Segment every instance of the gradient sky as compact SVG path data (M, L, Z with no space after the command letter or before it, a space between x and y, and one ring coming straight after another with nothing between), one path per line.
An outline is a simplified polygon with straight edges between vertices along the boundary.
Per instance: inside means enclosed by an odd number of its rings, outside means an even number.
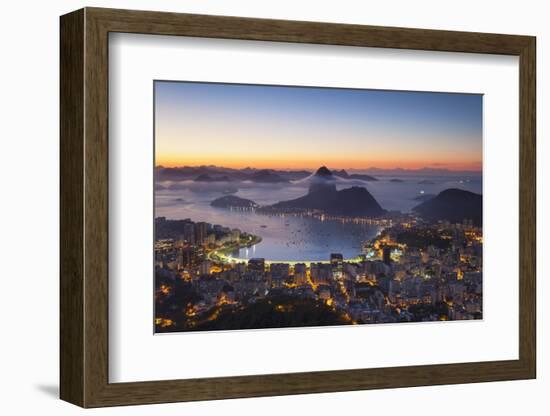
M215 165L239 168L248 166L260 168L302 168L315 169L324 164L332 168L365 169L370 167L415 169L424 167L443 168L454 170L481 170L482 152L482 95L326 88L317 88L155 81L155 135L156 165L171 166Z

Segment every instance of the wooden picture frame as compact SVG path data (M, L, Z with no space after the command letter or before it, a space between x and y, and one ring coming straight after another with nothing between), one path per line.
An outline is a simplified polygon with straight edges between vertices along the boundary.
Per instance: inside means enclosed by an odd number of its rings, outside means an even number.
M60 110L61 158L60 335L60 395L62 399L83 407L92 407L312 393L536 378L536 277L535 272L536 232L535 67L535 37L523 36L336 24L92 8L86 8L62 16L60 21L61 39L60 61L61 73ZM109 32L116 32L286 42L510 55L519 56L520 184L519 359L515 360L298 373L126 383L109 383L108 373L108 37Z

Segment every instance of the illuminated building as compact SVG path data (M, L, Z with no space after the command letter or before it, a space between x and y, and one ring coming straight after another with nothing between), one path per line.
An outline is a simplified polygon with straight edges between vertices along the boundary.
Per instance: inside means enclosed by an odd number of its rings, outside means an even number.
M272 276L280 276L286 279L289 275L289 270L290 268L288 263L274 263L270 265L270 271Z
M343 255L339 253L332 253L330 256L330 260L332 275L333 279L338 280L342 278L343 276Z
M208 228L208 224L205 222L198 222L197 224L196 222L195 232L196 240L195 238L196 244L204 244L206 241Z
M199 267L199 270L202 275L205 275L210 274L210 270L212 266L212 262L207 260L203 262L202 262Z
M305 264L303 263L298 263L294 265L294 281L297 285L301 285L306 283L307 281L307 268Z
M193 223L186 223L184 226L183 235L183 239L190 244L195 244L195 227Z
M248 271L251 271L259 273L264 273L265 271L265 259L263 258L253 258L248 261Z
M180 248L177 258L178 269L191 267L194 263L195 255L195 250L193 246L189 246L187 247Z
M322 263L311 263L310 267L310 271L311 279L315 284L327 284L331 275L331 265Z
M208 244L215 244L216 240L216 235L213 233L211 233L207 235L205 242Z

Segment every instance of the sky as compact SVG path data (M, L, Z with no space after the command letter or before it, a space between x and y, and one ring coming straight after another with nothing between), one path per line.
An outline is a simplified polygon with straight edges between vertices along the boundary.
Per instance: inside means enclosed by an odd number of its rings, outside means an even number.
M166 167L210 165L238 168L247 167L281 169L315 169L322 165L340 169L396 168L417 169L425 167L454 170L480 171L482 160L482 94L465 94L283 86L155 81L155 163Z

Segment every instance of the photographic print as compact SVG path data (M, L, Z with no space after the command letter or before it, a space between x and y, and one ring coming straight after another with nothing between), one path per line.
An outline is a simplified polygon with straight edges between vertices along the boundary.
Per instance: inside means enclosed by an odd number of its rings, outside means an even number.
M154 81L154 107L155 184L154 195L154 325L155 333L445 321L482 319L482 94L475 94L170 81Z

